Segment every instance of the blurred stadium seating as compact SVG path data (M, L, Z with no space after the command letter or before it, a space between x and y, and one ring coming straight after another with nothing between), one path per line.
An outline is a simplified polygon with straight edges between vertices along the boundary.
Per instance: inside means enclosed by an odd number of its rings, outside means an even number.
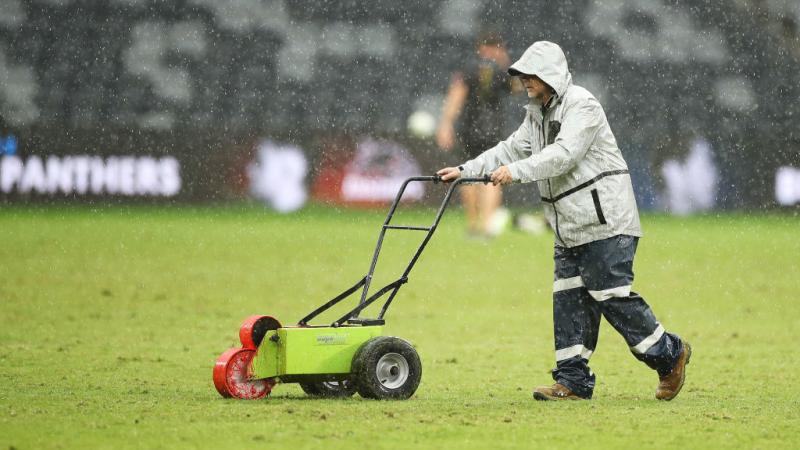
M586 86L601 99L623 150L633 153L630 164L648 166L687 136L702 136L710 140L723 175L718 203L724 207L758 206L771 196L775 167L800 164L797 120L800 73L799 3L788 0L690 0L520 1L448 0L440 2L265 0L176 0L167 2L146 0L3 0L0 18L0 113L10 125L22 131L34 127L61 130L103 128L160 131L222 130L256 134L307 133L334 129L370 133L401 133L418 100L442 97L451 72L471 58L474 35L487 26L504 34L515 57L536 39L557 41L565 50L577 83ZM509 108L512 125L520 119L520 109Z

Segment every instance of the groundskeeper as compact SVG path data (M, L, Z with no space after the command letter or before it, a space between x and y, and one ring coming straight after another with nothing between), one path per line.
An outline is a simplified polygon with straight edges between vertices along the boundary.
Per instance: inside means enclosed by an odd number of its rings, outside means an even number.
M556 368L552 373L555 385L535 388L533 395L536 400L591 399L596 378L587 364L597 344L601 314L623 336L635 357L657 371L660 380L655 395L658 400L671 400L681 391L692 348L676 335L666 331L643 298L632 290L634 257L641 229L629 172L603 110L597 99L585 89L573 84L563 50L553 42L539 41L530 46L508 70L509 74L520 78L528 93L529 102L523 123L510 137L460 166L444 168L436 173L445 181L490 174L494 185L537 182L547 219L555 233L553 303Z

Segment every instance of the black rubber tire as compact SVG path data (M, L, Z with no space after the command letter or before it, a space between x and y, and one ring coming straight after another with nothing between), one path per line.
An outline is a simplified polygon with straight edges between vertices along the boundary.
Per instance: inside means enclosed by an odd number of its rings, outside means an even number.
M387 336L380 336L367 341L359 350L354 357L352 367L352 372L358 393L365 398L387 400L398 400L407 399L413 395L417 389L421 380L422 370L421 361L416 351L410 343L400 338ZM398 354L404 358L408 367L408 374L402 384L396 387L388 387L381 382L378 375L378 364L382 357L389 354Z
M319 382L300 382L299 384L302 390L308 395L314 397L337 398L342 398L349 397L355 394L356 390L354 383L348 380L343 381Z

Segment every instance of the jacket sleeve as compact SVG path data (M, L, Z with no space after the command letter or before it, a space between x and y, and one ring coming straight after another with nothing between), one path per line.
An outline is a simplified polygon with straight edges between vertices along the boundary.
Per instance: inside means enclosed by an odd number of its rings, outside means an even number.
M523 152L523 148L530 148L530 131L527 127L528 119L526 114L526 118L517 130L513 133L505 140L492 147L473 159L464 163L461 176L466 177L479 177L488 174L503 165L508 165L523 158L527 155Z
M593 142L604 122L604 115L600 104L594 98L588 98L569 107L565 111L560 131L557 137L553 143L543 148L541 152L508 165L509 170L514 180L524 182L537 181L555 177L564 174L574 167L585 155Z

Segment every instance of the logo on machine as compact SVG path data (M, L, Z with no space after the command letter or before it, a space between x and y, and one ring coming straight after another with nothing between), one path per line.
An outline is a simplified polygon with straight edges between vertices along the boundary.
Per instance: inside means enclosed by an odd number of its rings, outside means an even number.
M342 345L347 343L347 334L342 334L340 335L320 335L316 336L317 345Z

